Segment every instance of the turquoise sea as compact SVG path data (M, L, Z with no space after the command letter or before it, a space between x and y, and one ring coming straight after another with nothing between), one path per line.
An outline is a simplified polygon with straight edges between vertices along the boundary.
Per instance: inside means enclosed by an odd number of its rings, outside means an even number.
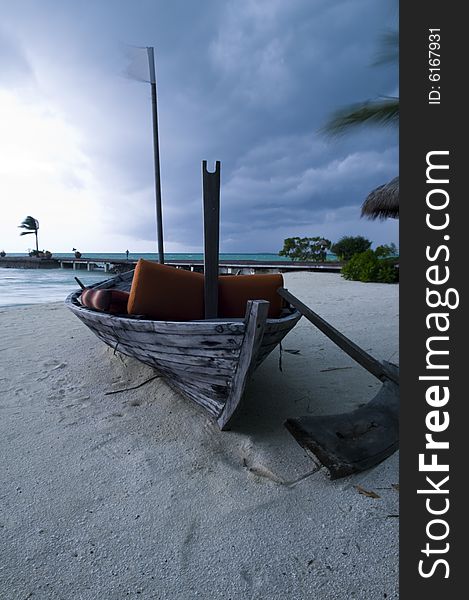
M285 261L290 262L290 259L278 255L274 253L220 253L220 260L232 260ZM165 253L165 260L203 260L203 254L201 253ZM90 257L97 258L103 258L126 259L126 253L113 253L109 252L103 253L92 252L82 253L82 258ZM134 260L141 258L152 260L156 260L159 256L155 253L134 253L129 252L129 258ZM53 258L71 258L75 255L72 253L54 253ZM27 253L8 253L9 257L20 256L27 256Z
M85 284L91 284L107 277L102 271L74 271L70 269L14 269L0 268L0 306L12 306L63 301L69 293L78 287L73 276L78 275ZM290 262L290 260L273 253L240 253L238 254L220 254L220 260L248 260ZM166 253L165 260L202 260L203 255L196 253ZM126 259L125 253L90 253L84 253L82 257ZM157 254L135 254L129 253L129 259L145 258L150 259L157 259ZM54 258L73 258L73 253L54 253ZM20 254L8 253L8 256L26 256L26 254Z

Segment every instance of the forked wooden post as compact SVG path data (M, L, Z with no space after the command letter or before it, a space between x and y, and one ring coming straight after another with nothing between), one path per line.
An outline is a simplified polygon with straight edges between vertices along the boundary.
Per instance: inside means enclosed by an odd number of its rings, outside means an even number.
M207 162L205 159L202 164L204 221L204 263L205 285L205 319L217 318L218 314L218 281L219 259L219 230L220 208L220 174L221 168L220 161L216 161L215 172L207 172Z
M256 357L262 342L265 327L269 309L269 302L262 300L249 300L247 304L245 320L245 332L236 372L232 384L230 394L222 411L217 420L221 430L226 428L240 405L247 382L250 376L255 369L256 365Z

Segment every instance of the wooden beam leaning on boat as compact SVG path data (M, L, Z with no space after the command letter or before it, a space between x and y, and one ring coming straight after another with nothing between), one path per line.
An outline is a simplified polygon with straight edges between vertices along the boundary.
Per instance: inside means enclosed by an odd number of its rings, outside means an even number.
M399 381L399 367L391 363L377 360L331 325L287 290L279 287L278 293L347 354L382 382L382 386L376 395L365 404L350 412L335 415L315 416L306 416L287 419L285 426L304 449L315 455L328 470L332 479L345 476L371 468L393 454L399 448L399 408L400 404Z

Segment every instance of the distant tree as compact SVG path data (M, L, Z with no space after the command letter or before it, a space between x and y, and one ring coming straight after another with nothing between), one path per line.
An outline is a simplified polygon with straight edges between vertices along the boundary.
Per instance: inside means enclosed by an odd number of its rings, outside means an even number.
M378 246L375 250L375 254L380 258L384 258L396 256L398 255L397 246L393 243L389 244L386 244Z
M294 261L314 261L325 262L327 255L327 251L331 246L331 241L321 237L317 236L315 237L306 237L302 238L296 237L284 239L284 248L278 252L280 256L285 256Z
M333 245L331 249L333 253L337 255L340 260L345 261L350 260L353 255L364 252L370 248L372 242L362 236L343 236L338 242Z
M19 227L26 230L20 233L20 236L31 234L35 233L36 241L36 255L40 254L39 253L38 238L38 234L39 224L38 220L31 216L27 216L23 221Z

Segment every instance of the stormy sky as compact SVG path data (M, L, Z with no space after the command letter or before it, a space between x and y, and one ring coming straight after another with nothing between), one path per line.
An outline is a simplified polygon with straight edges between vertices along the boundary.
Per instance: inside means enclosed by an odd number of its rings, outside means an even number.
M145 78L144 53L133 46L156 47L165 250L169 252L200 251L202 247L201 160L222 161L221 251L227 252L278 252L286 236L323 236L335 241L343 235L365 235L376 244L398 242L398 221L373 222L360 218L360 204L373 188L393 178L398 172L398 135L396 129L364 128L337 139L328 139L319 131L333 111L349 103L398 94L396 66L373 66L382 33L397 27L397 3L392 0L139 0L54 0L1 2L2 17L0 27L0 250L22 252L35 245L32 236L19 237L18 226L27 214L40 220L40 248L63 253L75 247L84 252L151 252L156 248L150 85L125 76L130 56L143 59L132 72Z

